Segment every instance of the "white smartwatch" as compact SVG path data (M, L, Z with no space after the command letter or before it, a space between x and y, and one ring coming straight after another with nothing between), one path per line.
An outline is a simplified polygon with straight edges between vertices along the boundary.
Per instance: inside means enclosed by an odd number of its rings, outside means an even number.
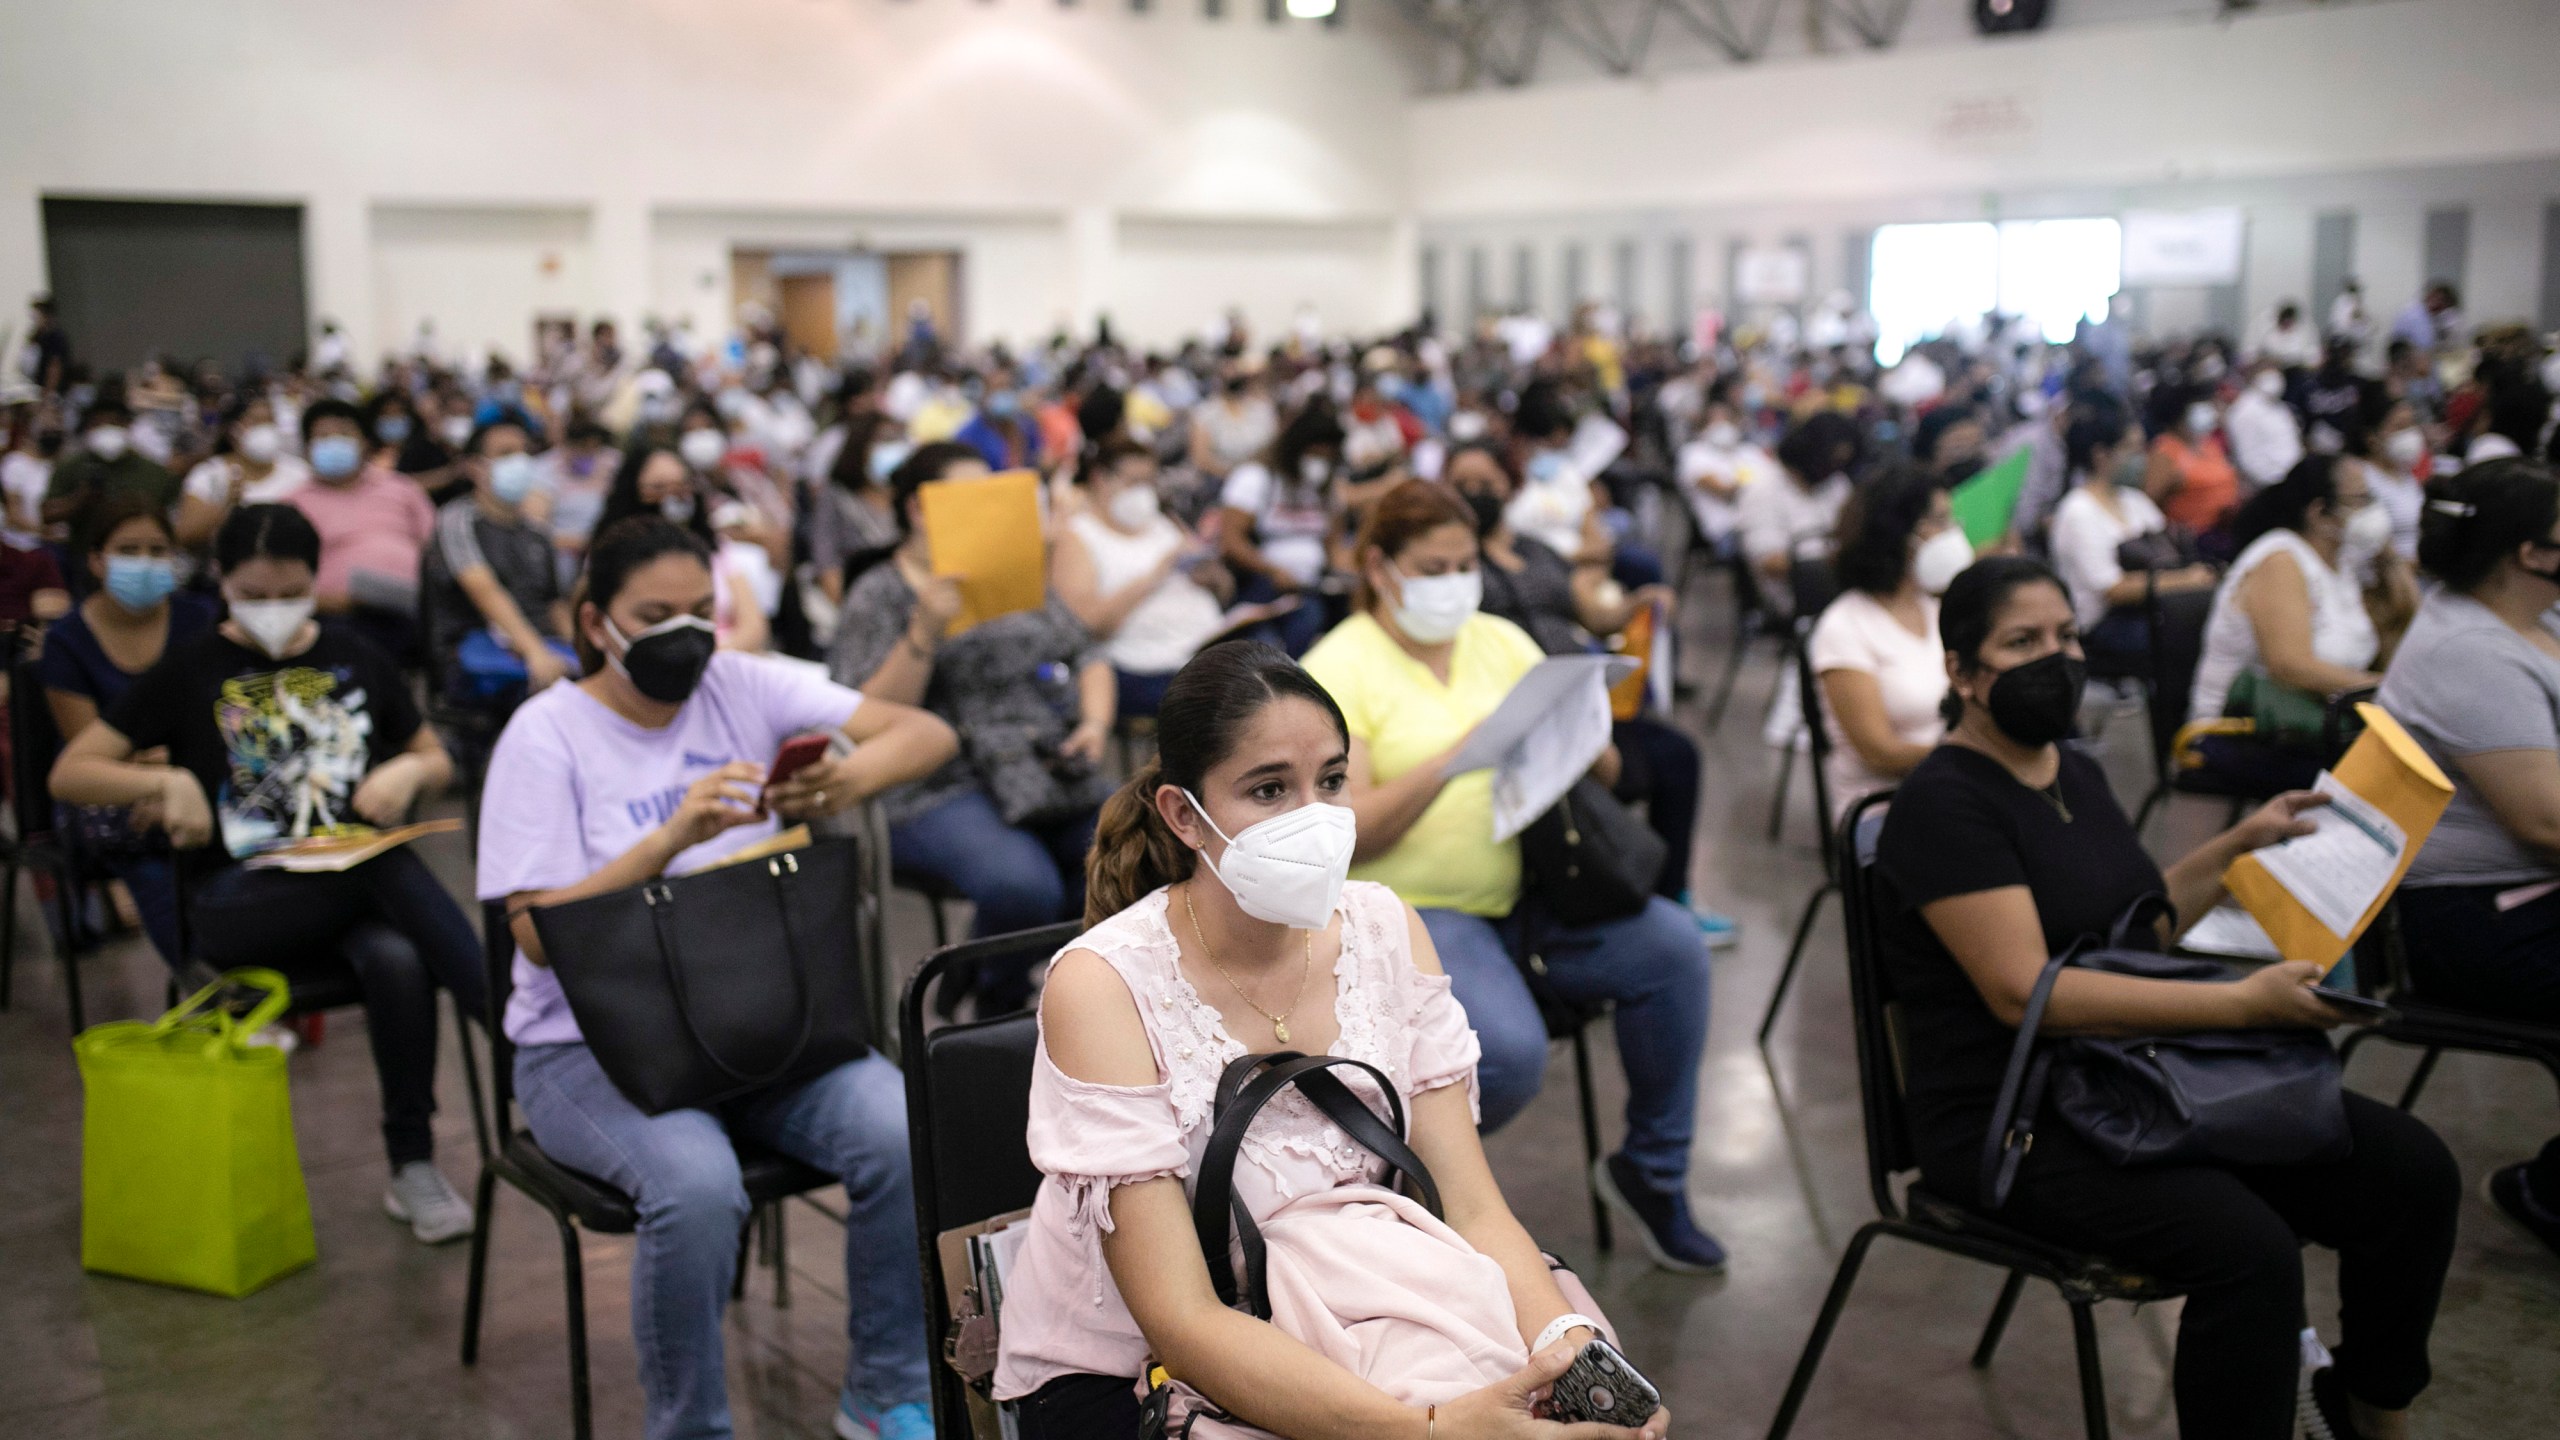
M1543 1351L1572 1329L1588 1327L1597 1335L1604 1333L1599 1322L1579 1313L1566 1313L1549 1322L1540 1333L1536 1341L1530 1348L1530 1353L1534 1355Z

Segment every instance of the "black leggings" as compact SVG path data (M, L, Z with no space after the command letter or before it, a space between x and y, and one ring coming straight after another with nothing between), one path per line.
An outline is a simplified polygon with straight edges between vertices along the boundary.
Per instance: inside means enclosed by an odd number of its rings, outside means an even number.
M431 1158L438 1026L436 987L443 985L473 1014L485 1014L486 987L480 943L460 908L415 853L403 847L341 873L309 875L231 866L197 885L190 904L192 950L215 967L264 966L297 983L354 975L361 993L382 1097L384 1142L392 1167Z
M2512 887L2403 887L2398 893L2412 988L2421 1000L2526 1022L2560 1024L2560 891L2500 912L2495 896ZM2560 1211L2560 1135L2544 1145L2527 1172L2528 1189L2542 1209Z
M2446 1147L2423 1121L2352 1091L2344 1097L2355 1149L2344 1162L2277 1167L2115 1166L2061 1123L2042 1125L1999 1220L2056 1243L2100 1255L2186 1292L2172 1377L2181 1440L2291 1440L2301 1331L2306 1324L2300 1247L2306 1240L2338 1251L2343 1342L2336 1350L2340 1376L2350 1394L2380 1409L2405 1409L2430 1380L2428 1343L2453 1245L2461 1176ZM1964 1145L1937 1147L1924 1166L1932 1188L1959 1200L1973 1196L1982 1140L1978 1131Z
M1141 1426L1141 1407L1131 1378L1090 1374L1072 1374L1053 1379L1032 1394L1014 1402L1018 1440L1136 1440Z

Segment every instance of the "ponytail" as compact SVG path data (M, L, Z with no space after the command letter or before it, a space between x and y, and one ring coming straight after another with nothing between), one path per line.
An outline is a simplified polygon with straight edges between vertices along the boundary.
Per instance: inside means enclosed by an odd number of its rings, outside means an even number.
M1100 812L1087 862L1085 924L1090 928L1161 887L1186 879L1193 873L1197 856L1174 835L1156 811L1154 796L1165 781L1160 761L1151 758L1106 801Z

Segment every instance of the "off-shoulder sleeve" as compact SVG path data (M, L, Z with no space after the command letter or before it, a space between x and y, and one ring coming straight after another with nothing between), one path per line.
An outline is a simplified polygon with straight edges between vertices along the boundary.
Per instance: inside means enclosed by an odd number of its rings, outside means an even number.
M1170 1080L1142 1087L1113 1086L1081 1080L1066 1074L1051 1061L1043 1044L1035 1062L1027 1137L1030 1156L1038 1170L1057 1181L1070 1202L1070 1230L1078 1239L1113 1230L1108 1194L1116 1187L1168 1176L1188 1177L1191 1158L1172 1103Z
M1477 1071L1481 1045L1453 991L1447 975L1429 975L1409 970L1406 990L1411 1003L1407 1033L1411 1037L1406 1069L1415 1095L1453 1084L1465 1084L1472 1116L1481 1119Z

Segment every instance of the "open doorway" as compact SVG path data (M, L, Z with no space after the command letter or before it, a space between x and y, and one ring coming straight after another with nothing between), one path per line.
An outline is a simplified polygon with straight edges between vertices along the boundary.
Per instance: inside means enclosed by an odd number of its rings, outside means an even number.
M870 361L913 351L920 337L914 320L921 317L932 340L947 345L963 333L961 254L956 251L822 251L739 248L732 251L733 310L741 315L754 306L773 318L793 348L825 359Z

